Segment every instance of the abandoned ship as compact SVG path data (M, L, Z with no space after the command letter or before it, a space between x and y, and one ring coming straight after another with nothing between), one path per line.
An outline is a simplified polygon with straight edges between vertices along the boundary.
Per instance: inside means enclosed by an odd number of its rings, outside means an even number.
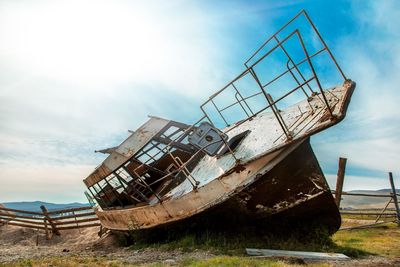
M336 231L341 225L340 215L322 171L310 145L310 136L338 123L344 118L355 86L354 82L347 78L307 13L303 10L265 41L245 63L245 70L200 106L203 115L198 121L191 125L152 116L142 125L117 146L99 151L110 155L83 181L89 190L86 194L93 204L103 227L117 231L151 228L184 222L188 219L212 211L216 214L227 211L249 221L267 222L272 218L283 215L296 218L306 216L309 221L316 220Z

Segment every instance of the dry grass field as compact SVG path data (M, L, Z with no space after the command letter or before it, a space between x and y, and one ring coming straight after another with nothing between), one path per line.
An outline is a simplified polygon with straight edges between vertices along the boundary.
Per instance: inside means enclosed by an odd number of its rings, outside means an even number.
M118 238L104 239L100 242L86 236L95 234L95 230L84 232L82 239L87 242L66 243L62 240L58 242L53 240L52 244L36 246L26 240L32 240L33 236L10 243L1 238L6 237L4 229L0 235L0 266L137 266L272 266L276 267L291 266L336 266L400 266L400 227L393 223L385 226L365 229L339 231L331 238L324 236L318 239L315 235L312 241L304 241L304 239L269 237L272 241L265 237L257 239L253 237L238 236L234 237L215 236L209 234L204 237L189 235L167 243L137 244L126 247L118 246L121 242ZM244 250L247 247L332 252L343 253L353 258L349 261L341 262L305 262L301 260L289 259L276 259L252 258L245 255ZM344 219L344 226L368 222L354 219ZM79 241L79 234L75 233L74 238Z

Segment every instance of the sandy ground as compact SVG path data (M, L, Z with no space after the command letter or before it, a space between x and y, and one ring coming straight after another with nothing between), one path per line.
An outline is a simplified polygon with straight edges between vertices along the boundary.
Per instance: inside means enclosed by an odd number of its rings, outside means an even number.
M118 244L117 237L111 234L106 235L101 238L97 235L99 229L97 227L78 230L63 231L61 236L55 236L50 240L46 240L44 233L31 229L23 228L12 226L4 226L0 228L0 263L6 263L25 259L40 258L59 256L70 256L74 255L79 256L106 257L132 263L144 264L149 263L165 263L169 265L173 265L185 258L206 259L216 256L209 252L200 250L189 252L179 250L167 251L159 249L149 248L138 250L134 250L122 247ZM343 262L328 262L332 266L400 266L400 260L391 260L381 257L374 256L362 259L354 260Z
M184 252L180 250L168 251L149 248L138 250L133 250L129 248L121 247L118 243L116 236L110 234L106 234L100 239L98 235L99 228L95 227L78 230L63 231L60 236L54 235L51 240L46 240L44 233L31 229L23 228L12 226L4 226L0 228L0 263L4 263L16 261L24 259L41 258L59 256L72 256L70 255L82 256L107 257L133 263L153 263L160 262L171 263L178 262L184 258L189 257L197 259L206 259L214 256L213 254L205 251L200 251ZM38 240L38 245L35 244Z

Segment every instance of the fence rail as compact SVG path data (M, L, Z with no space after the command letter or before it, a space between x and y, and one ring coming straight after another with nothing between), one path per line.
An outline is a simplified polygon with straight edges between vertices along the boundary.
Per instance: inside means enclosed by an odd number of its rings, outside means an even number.
M371 216L376 216L375 223L363 226L342 228L347 230L352 229L363 227L372 227L376 225L380 225L387 222L380 222L380 218L394 218L397 225L400 226L400 213L399 202L397 196L400 196L395 186L392 172L388 173L391 190L391 193L381 194L367 193L345 192L342 191L344 182L347 158L339 158L338 170L336 184L336 190L331 190L331 193L334 195L336 204L340 210L341 215L348 215ZM387 198L388 200L385 206L380 212L375 212L379 210L370 208L362 209L348 210L340 209L341 200L343 195L349 196L364 197L368 197ZM394 204L395 209L388 209L390 204Z
M48 211L45 206L41 206L42 212L30 211L6 208L4 207L0 207L0 226L10 225L35 229L44 230L48 238L51 238L52 234L61 235L60 231L64 230L77 229L89 227L97 227L101 225L92 207L82 207Z

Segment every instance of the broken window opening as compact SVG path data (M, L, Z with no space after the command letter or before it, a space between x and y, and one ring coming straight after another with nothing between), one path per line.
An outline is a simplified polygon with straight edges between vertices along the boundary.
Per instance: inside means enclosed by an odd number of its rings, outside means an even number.
M194 130L186 131L191 126L176 122L170 121L167 125L151 138L151 140L140 149L128 160L120 167L115 170L109 175L99 181L96 185L100 190L96 191L95 197L100 206L105 209L122 207L127 206L137 206L146 205L155 201L160 201L165 194L185 180L187 175L186 171L181 170L180 167L190 159L193 160L184 167L190 172L201 158L204 156L204 153L197 153L194 159L192 157L198 150L188 142L188 137Z
M233 151L238 147L251 131L249 130L247 130L243 132L235 136L234 136L227 141L227 146L224 146L218 154L218 157L221 157L228 153L228 152Z

